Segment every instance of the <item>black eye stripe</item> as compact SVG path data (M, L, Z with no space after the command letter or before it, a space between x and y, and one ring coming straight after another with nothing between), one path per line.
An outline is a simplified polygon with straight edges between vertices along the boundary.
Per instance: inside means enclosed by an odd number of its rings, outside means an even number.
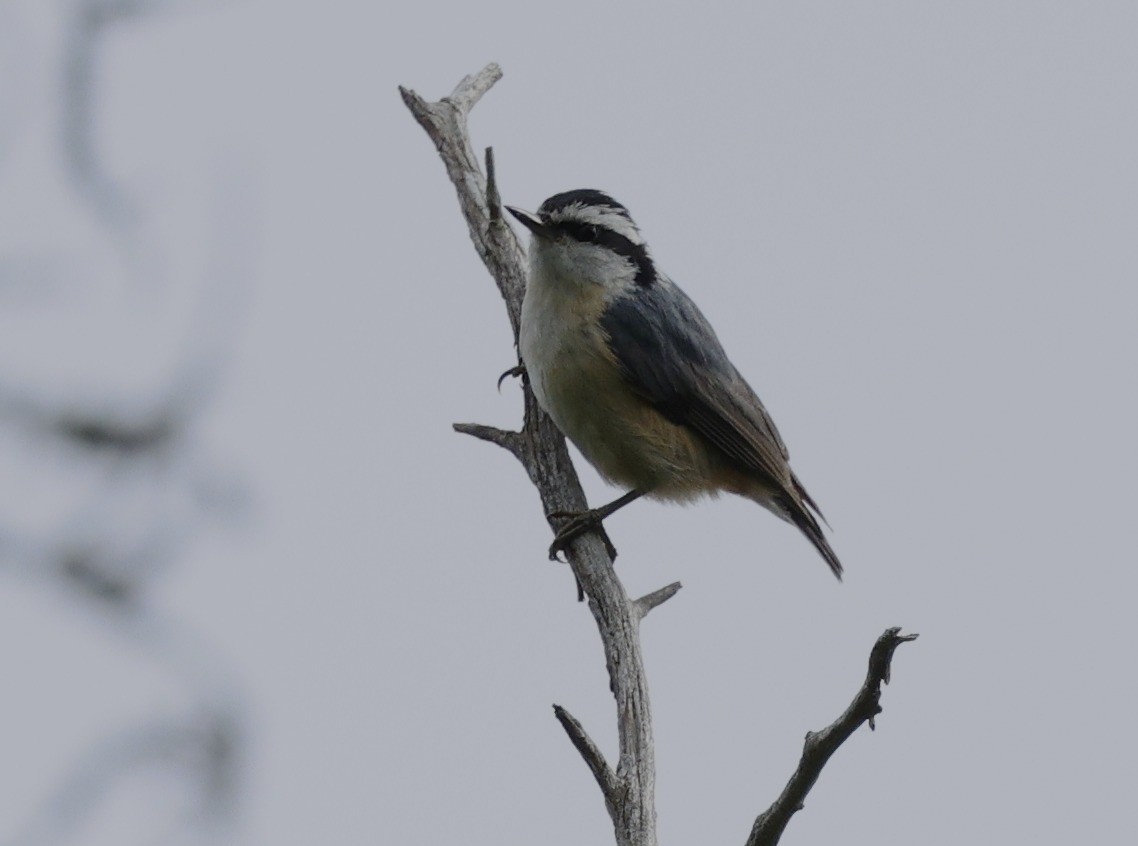
M580 242L596 244L628 259L637 267L636 284L644 286L654 281L656 271L645 244L636 244L627 237L608 228L594 224L571 220L567 221L546 222L553 232L566 235Z
M575 221L561 221L551 224L551 228L556 231L567 235L579 241L586 243L604 243L601 227L594 224ZM608 232L611 236L622 237L607 229L602 230ZM627 237L622 240L628 241Z

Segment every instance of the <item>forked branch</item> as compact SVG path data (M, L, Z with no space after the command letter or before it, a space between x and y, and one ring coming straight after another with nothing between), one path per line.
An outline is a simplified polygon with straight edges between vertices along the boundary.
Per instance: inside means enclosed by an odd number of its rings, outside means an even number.
M883 710L880 705L881 687L890 681L892 655L899 644L917 639L917 634L901 635L899 626L885 631L877 640L871 652L866 679L847 709L833 724L818 732L808 732L800 762L778 799L756 821L745 846L773 846L778 843L791 817L804 806L804 800L831 756L862 724L868 722L871 729L875 728L874 718Z

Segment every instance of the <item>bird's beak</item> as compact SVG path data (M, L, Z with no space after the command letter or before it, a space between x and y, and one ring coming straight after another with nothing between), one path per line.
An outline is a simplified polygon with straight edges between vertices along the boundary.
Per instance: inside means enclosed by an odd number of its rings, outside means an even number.
M544 237L548 236L548 228L539 217L530 213L514 207L504 206L510 213L531 232L536 236L540 237Z

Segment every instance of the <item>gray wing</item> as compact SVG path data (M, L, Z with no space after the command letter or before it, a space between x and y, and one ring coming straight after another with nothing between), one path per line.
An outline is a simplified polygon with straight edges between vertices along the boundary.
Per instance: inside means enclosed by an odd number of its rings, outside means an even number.
M776 488L792 488L787 450L775 426L757 396L731 363L710 324L686 294L667 278L659 278L651 285L638 287L611 302L600 321L626 380L645 400L671 421L695 430L735 462L775 483Z
M760 400L727 357L710 324L686 294L666 277L659 277L650 285L637 287L610 303L600 321L625 379L640 396L672 422L692 429L771 488L775 507L808 538L840 580L843 568L810 509L821 518L821 511L789 468L787 448Z

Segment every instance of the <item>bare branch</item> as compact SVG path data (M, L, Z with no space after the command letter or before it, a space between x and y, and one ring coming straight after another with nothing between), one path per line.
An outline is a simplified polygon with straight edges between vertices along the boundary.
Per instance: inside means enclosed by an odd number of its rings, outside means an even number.
M521 433L514 432L480 424L474 424L454 423L453 428L456 432L469 435L481 440L492 443L505 449L521 460Z
M505 302L516 342L519 325L521 304L525 286L524 253L516 236L497 210L491 212L486 179L480 169L469 139L467 121L469 110L501 76L501 69L492 62L476 75L465 77L450 96L434 103L425 102L416 92L401 86L399 90L406 105L435 144L458 195L459 203L476 250L494 279Z
M655 771L649 700L638 629L643 610L630 601L596 532L576 539L566 554L580 590L584 591L599 629L617 709L619 757L606 800L618 846L656 846L654 795ZM501 75L497 65L488 65L481 73L465 79L448 98L430 104L407 88L399 88L406 105L433 141L454 186L475 247L504 299L516 343L525 284L525 255L514 232L501 216L496 189L482 173L468 137L466 118L470 109ZM506 447L518 457L538 491L546 514L586 510L587 504L562 435L539 407L524 380L525 414L522 432L500 434L494 429L464 424L458 430ZM584 730L574 731L563 721L576 746ZM492 168L492 156L488 154L487 165ZM585 749L597 749L589 742Z
M882 711L880 704L881 687L889 681L892 656L896 648L902 643L915 640L919 635L900 635L900 626L888 629L878 638L871 652L867 676L862 686L847 709L833 724L818 732L809 732L806 737L803 752L797 769L776 801L758 817L745 846L773 846L778 843L791 817L804 807L804 801L831 756L853 733L864 722L874 729L874 717Z
M635 600L634 605L640 619L643 619L649 612L669 599L673 596L680 590L682 586L680 582L675 582Z
M609 767L600 749L588 735L579 721L561 706L554 704L553 707L556 717L566 732L574 746L585 761L601 789L607 806L611 807L618 800L617 795L619 785L615 775Z

